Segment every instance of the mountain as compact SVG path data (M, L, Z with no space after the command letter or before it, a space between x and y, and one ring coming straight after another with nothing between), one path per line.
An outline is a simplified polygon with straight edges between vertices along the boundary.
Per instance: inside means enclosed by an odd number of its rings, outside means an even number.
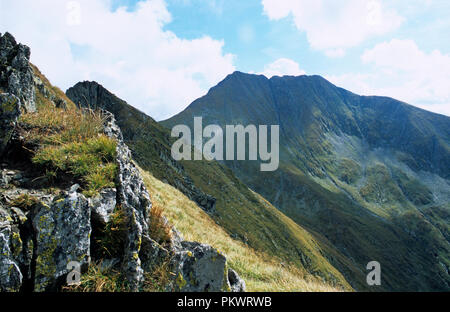
M245 280L249 290L304 290L304 280L298 276L315 277L333 287L350 290L350 285L341 273L324 255L328 255L355 277L354 284L363 289L365 284L365 275L352 266L345 257L324 239L320 240L287 217L258 194L251 190L234 175L231 170L214 161L176 161L172 159L170 149L174 141L169 130L160 125L154 120L117 97L97 83L84 81L65 91L67 95L77 106L103 109L113 113L136 162L150 177L147 181L154 179L165 185L165 190L155 189L151 182L147 186L162 196L161 205L168 213L169 220L175 224L188 223L181 226L182 234L215 242L214 247L224 246L224 241L233 241L225 249L237 246L232 253L236 256L230 258L230 265ZM176 215L171 214L174 208L169 204L174 192L180 193L190 202L182 201L179 194L177 203L189 211L179 211ZM202 223L188 218L193 203L202 209ZM260 254L249 264L249 252ZM323 289L318 286L309 289ZM227 238L218 240L226 234ZM201 225L193 228L192 224ZM212 231L218 227L220 231ZM208 232L210 237L205 237Z
M134 163L130 151L112 114L106 111L79 108L59 89L51 84L39 70L29 62L30 49L16 42L11 34L0 35L0 277L0 292L115 291L245 291L245 283L234 270L230 268L225 255L209 245L184 240L153 203L144 182L144 173ZM317 282L305 282L306 286L333 289Z
M360 96L335 86L320 76L290 76L267 78L263 76L235 72L227 77L204 96L196 100L182 112L160 123L170 129L179 123L192 127L195 115L203 118L203 125L216 124L223 128L227 125L280 125L280 168L273 172L260 172L260 161L222 161L239 179L308 231L340 252L356 271L364 272L369 261L377 261L382 265L382 289L397 291L402 290L417 291L450 290L450 118L423 110L387 97ZM327 258L357 289L355 271L348 271L333 257Z

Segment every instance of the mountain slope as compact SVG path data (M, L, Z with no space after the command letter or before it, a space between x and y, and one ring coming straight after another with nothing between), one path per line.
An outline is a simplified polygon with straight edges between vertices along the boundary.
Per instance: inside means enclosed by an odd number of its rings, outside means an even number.
M185 110L161 124L169 128L178 124L186 124L192 128L194 115L203 117L203 125L217 124L223 127L228 124L280 125L280 168L274 172L259 172L259 161L223 161L239 179L264 197L300 225L326 239L345 256L352 265L362 271L369 261L380 261L383 270L382 287L388 290L450 290L450 246L448 238L450 201L450 118L422 110L390 98L378 97L362 97L335 86L319 76L279 77L272 78L235 72L209 91L207 95L195 101ZM345 268L330 257L330 262L344 273ZM351 271L346 273L349 282L357 280Z
M147 116L112 94L95 82L82 82L67 90L66 94L75 104L87 107L106 109L114 114L123 132L125 141L132 151L134 158L139 165L157 179L172 185L201 207L229 236L239 240L249 247L272 257L274 261L282 261L302 271L321 277L330 284L350 289L349 284L338 270L329 263L323 254L331 254L341 263L349 262L329 244L319 242L306 231L282 214L269 203L253 192L233 175L231 170L215 162L202 161L198 162L186 161L176 162L171 157L170 148L173 142L169 131ZM363 286L364 274L347 263L346 268L358 277L356 284ZM237 266L235 270L243 269Z
M157 179L146 171L141 170L146 184L151 194L154 205L161 207L168 219L183 235L185 239L207 243L221 251L226 255L230 265L245 281L247 291L328 291L336 291L341 289L332 287L321 280L308 273L303 269L280 261L265 253L256 251L241 241L233 238L194 202L190 200L182 193L175 188ZM291 224L299 239L308 236L296 224L284 217L287 224ZM304 244L315 244L310 241ZM283 216L278 211L278 215Z

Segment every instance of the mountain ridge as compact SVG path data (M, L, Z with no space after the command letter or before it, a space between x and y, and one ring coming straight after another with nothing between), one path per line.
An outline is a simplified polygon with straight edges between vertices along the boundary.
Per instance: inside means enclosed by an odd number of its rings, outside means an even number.
M116 117L118 123L124 134L124 140L129 146L137 163L156 178L167 183L180 191L193 201L212 217L214 221L228 232L230 236L241 241L256 250L295 264L299 268L304 268L313 275L317 274L326 280L341 285L348 289L348 283L335 268L331 266L321 253L316 250L322 248L309 233L296 225L287 225L278 211L268 203L264 204L241 182L235 177L229 169L215 162L202 161L198 162L185 161L175 162L171 157L170 148L175 139L170 137L170 131L161 126L150 117L137 112L134 108L105 89L99 92L99 84L95 82L81 82L66 91L67 96L78 105L84 107L96 107L110 110ZM362 274L358 279L357 286L364 288ZM322 246L326 249L332 249L331 245ZM345 261L340 254L334 256ZM241 274L246 277L245 273L234 268ZM306 241L312 242L313 248ZM99 93L104 96L98 97Z
M446 214L450 208L450 169L450 118L423 110L388 97L360 96L335 86L320 76L291 76L266 78L260 75L237 73L229 76L178 114L160 123L169 128L177 124L185 124L192 127L193 116L202 116L204 124L217 124L222 127L228 124L280 124L280 167L277 173L263 173L258 171L256 162L223 161L227 166L244 182L303 227L322 234L333 242L335 246L361 268L372 258L385 263L385 281L389 289L447 289L449 285L448 267L449 263L448 219L433 219L434 211ZM416 286L407 272L401 272L402 263L407 257L415 259L410 271L423 276L417 277ZM417 224L424 224L428 232L422 232L424 242L414 242L418 235L411 232L411 228L417 229ZM399 260L382 250L391 243L392 250L401 250ZM421 272L422 265L429 268ZM428 252L437 256L427 257Z

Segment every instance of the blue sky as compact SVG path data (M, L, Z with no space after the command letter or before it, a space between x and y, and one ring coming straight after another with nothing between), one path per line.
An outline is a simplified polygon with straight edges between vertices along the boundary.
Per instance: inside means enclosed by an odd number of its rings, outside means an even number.
M450 116L450 39L450 2L445 0L341 0L142 0L84 0L76 1L42 0L37 4L28 0L1 1L2 11L11 13L1 16L0 31L11 31L20 41L32 47L32 59L50 79L64 90L80 80L95 80L132 104L159 120L166 118L180 111L234 70L267 75L282 75L319 74L336 84L359 94L391 96L420 107ZM18 20L11 16L22 16Z

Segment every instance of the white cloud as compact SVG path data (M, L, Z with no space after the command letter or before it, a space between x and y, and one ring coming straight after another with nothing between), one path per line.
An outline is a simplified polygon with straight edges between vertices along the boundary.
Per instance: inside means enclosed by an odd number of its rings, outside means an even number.
M0 32L9 31L21 42L30 46L32 50L32 60L53 83L64 89L81 80L96 80L125 100L157 119L165 118L181 110L234 70L233 55L223 53L224 43L206 36L192 40L180 39L173 33L162 28L172 19L163 0L149 0L140 2L132 13L122 7L111 13L111 0L88 0L70 1L48 0L37 1L15 0L2 3L4 12Z
M366 95L383 95L392 97L434 112L450 115L450 54L443 54L437 50L427 53L421 50L413 40L402 40L394 39L388 42L380 43L373 48L364 52L361 58L363 63L367 65L367 74L349 74L326 77L334 83L355 92Z
M325 53L328 57L333 58L339 58L345 56L345 50L341 48L338 48L334 49L326 50Z
M272 63L265 66L264 70L261 74L265 75L266 77L270 78L274 76L282 76L286 75L297 76L306 74L300 67L298 63L290 59L284 58L280 58Z
M299 31L306 32L308 41L312 48L324 51L329 57L340 57L344 55L346 48L357 46L369 37L377 35L381 35L398 28L404 19L394 10L387 8L382 0L349 0L345 1L327 0L262 0L264 11L270 19L275 20L292 16L295 25Z

